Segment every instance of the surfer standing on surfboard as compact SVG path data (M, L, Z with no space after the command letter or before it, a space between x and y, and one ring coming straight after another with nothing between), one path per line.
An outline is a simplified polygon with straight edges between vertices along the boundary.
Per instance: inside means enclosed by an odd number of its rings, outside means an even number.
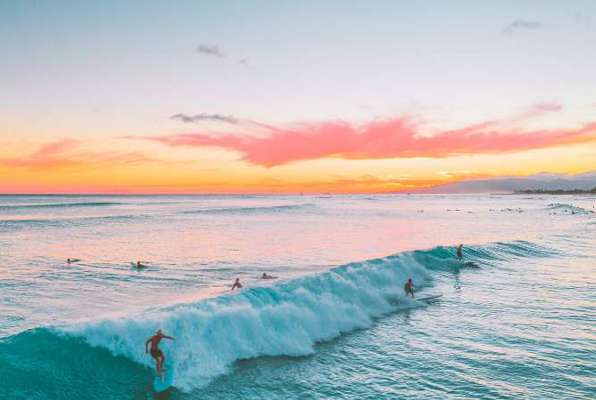
M414 286L411 278L410 277L404 286L404 290L406 294L406 296L411 295L412 299L414 296L414 290L413 292Z
M461 244L457 247L457 251L456 253L459 260L461 260L463 257L462 248L463 250L463 244Z
M165 362L165 357L163 353L159 348L159 343L162 339L166 339L175 340L175 338L163 334L161 330L157 330L155 334L146 341L145 346L146 353L148 353L148 348L149 342L151 345L150 352L151 356L155 359L156 363L156 369L158 374L162 373L163 366Z

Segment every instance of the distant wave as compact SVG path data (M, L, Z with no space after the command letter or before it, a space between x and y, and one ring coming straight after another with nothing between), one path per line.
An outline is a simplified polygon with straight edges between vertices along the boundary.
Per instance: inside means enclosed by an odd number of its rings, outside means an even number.
M126 203L114 202L67 202L63 203L59 203L21 204L0 205L0 211L20 210L21 209L27 210L34 209L58 208L71 207L94 207L111 206L124 204Z
M62 218L41 218L11 219L0 219L0 228L9 228L13 227L17 228L30 227L70 226L83 224L91 222L110 222L127 221L136 218L146 218L151 216L144 214L139 214L135 215L114 215L104 216L84 217Z
M148 310L140 315L104 319L55 328L40 328L19 334L0 341L0 374L9 381L20 380L19 393L26 392L28 376L34 369L37 379L47 380L50 387L59 387L67 392L92 377L95 381L110 382L110 385L88 385L98 399L102 390L124 390L118 386L128 382L148 382L151 378L152 359L144 354L144 342L158 327L176 337L176 341L164 343L163 348L176 374L175 386L185 392L204 386L217 376L227 373L236 361L263 356L300 356L313 353L315 344L357 329L370 327L375 319L404 308L418 307L422 304L404 297L403 282L412 277L418 289L430 286L436 273L445 273L463 265L455 260L455 249L451 247L437 247L432 249L406 252L383 258L348 264L320 273L277 283L269 287L252 288L193 303L176 305ZM529 242L518 241L465 247L466 260L482 264L521 257L542 257L554 254L551 250ZM104 398L114 394L106 393Z
M188 210L180 212L183 214L212 213L218 214L225 213L237 213L241 214L256 213L269 213L289 211L317 207L313 204L308 203L306 204L292 204L288 205L266 206L244 207L229 207L209 208L193 210Z
M552 203L547 206L548 211L549 210L554 211L559 211L564 213L585 214L589 214L593 213L593 211L580 207L569 204L563 203Z

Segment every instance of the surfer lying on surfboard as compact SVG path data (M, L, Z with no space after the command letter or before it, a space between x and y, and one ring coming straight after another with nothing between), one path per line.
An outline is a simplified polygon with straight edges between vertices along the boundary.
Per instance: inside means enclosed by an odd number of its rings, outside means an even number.
M231 289L231 291L232 291L237 288L237 289L241 289L243 286L240 282L239 278L236 278L236 279Z
M158 374L162 374L162 368L165 362L165 357L163 353L159 348L159 343L162 339L166 339L175 340L175 338L163 334L161 330L157 330L155 334L147 340L145 344L145 350L147 355L148 351L148 345L151 344L150 352L151 356L155 359L156 363L156 369Z

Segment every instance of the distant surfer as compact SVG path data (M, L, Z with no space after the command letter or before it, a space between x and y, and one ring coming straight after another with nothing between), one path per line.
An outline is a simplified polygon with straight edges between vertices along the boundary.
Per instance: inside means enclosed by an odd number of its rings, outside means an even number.
M462 248L463 250L463 244L460 244L457 248L457 253L456 251L457 257L460 261L463 257Z
M237 277L231 289L233 291L235 289L240 289L244 286L240 283L239 277L238 279Z
M266 274L268 273L263 273L261 277L261 279L277 279L277 277Z
M135 263L135 267L138 269L146 268L147 266L144 264L140 262L142 261L138 261Z
M146 355L148 352L148 345L151 344L150 351L151 356L155 359L156 363L156 369L158 374L161 374L163 371L163 367L165 363L165 357L163 353L159 348L159 342L163 339L175 340L175 338L163 334L161 330L157 330L155 334L146 341L145 345Z
M413 299L414 295L414 287L413 282L411 278L410 277L404 286L404 290L406 294L406 298L409 294Z

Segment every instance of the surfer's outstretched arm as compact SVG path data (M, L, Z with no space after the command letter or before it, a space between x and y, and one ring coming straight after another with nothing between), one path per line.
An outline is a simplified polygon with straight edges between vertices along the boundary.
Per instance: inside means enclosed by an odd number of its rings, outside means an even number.
M173 340L175 340L175 339L174 337L166 336L168 335L163 335L162 338Z
M145 346L145 352L148 353L148 346L151 341L151 338L150 338L146 341Z

